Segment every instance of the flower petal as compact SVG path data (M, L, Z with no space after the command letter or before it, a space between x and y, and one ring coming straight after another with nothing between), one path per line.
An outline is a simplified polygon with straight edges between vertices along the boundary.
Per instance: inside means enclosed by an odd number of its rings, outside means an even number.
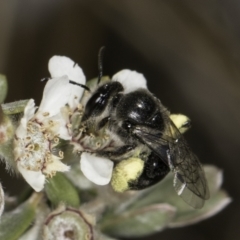
M40 192L44 187L45 180L45 176L43 175L41 171L34 171L28 170L24 168L19 164L17 166L19 171L22 175L26 181L36 192Z
M64 75L67 75L70 80L83 84L85 83L85 79L86 79L81 68L73 61L69 58L64 56L53 56L49 61L48 67L52 78L56 78L61 77Z
M64 56L53 56L49 61L49 66L48 64L50 74L53 78L60 77L67 75L69 79L70 80L84 85L86 82L86 78L81 68L69 58ZM74 109L76 108L83 93L84 89L79 86L72 84L71 85L71 92L70 97L68 103L71 108Z
M18 138L24 138L26 136L27 132L27 122L25 118L23 117L20 121L20 123L18 127L17 128L15 133Z
M48 113L47 117L50 117L59 113L61 108L62 107L66 104L68 103L69 98L71 91L71 85L69 84L69 80L67 76L63 76L59 78L55 78L48 81L44 89L43 96L40 106L37 113L37 118L42 118L44 113Z
M65 109L64 107L60 109L60 113L53 116L53 117L42 119L42 124L46 130L50 133L59 137L62 139L66 140L70 140L72 136L71 137L71 132L67 125L70 124L69 120L67 117L69 116L63 116L63 114L64 114L62 110ZM67 107L66 109L68 109Z
M135 71L132 71L128 69L124 69L115 74L112 78L113 81L117 81L121 83L123 86L125 90L124 92L127 93L137 90L139 88L147 88L145 76L144 78L143 74L142 74Z
M45 167L44 172L44 173L51 175L52 175L53 172L64 172L69 171L70 167L66 165L59 160L61 159L53 155L51 157L51 161L48 162Z
M98 185L105 185L109 183L112 177L113 163L112 161L106 158L98 157L85 152L81 154L80 167L82 171L86 178L87 178L94 183Z
M32 118L34 114L36 109L34 100L32 99L30 99L27 104L24 110L24 119L25 117L27 122L28 121Z
M26 136L27 130L27 123L34 115L34 113L36 109L35 104L33 99L30 99L27 104L24 110L24 114L16 131L16 136L19 138L24 138Z

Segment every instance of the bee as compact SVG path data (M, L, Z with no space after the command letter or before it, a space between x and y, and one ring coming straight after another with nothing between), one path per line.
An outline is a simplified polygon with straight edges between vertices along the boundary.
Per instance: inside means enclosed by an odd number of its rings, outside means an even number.
M111 183L115 190L121 192L128 190L140 190L151 186L161 181L171 170L174 174L173 185L178 195L187 203L194 208L201 208L209 197L209 192L207 183L203 169L197 157L191 150L182 134L185 130L189 128L190 121L186 118L182 119L183 115L177 116L171 115L158 98L145 88L140 88L126 93L124 86L118 81L107 80L97 85L90 95L83 98L83 104L85 107L81 122L81 126L85 129L78 141L84 149L99 156L106 157L114 161L115 166ZM90 144L92 135L94 137L94 144Z
M75 138L81 147L83 151L91 152L98 156L108 158L114 162L114 167L111 184L115 191L122 192L128 190L141 190L160 182L171 170L174 174L173 185L178 195L187 203L194 208L202 208L205 202L209 197L209 192L207 183L203 169L197 157L191 150L182 134L190 127L190 120L183 115L171 115L167 108L163 106L160 100L145 87L135 87L129 90L125 83L114 79L102 78L101 49L99 56L99 77L96 85L91 83L87 86L92 90L86 92L81 102L84 107L83 115L81 119L80 131Z

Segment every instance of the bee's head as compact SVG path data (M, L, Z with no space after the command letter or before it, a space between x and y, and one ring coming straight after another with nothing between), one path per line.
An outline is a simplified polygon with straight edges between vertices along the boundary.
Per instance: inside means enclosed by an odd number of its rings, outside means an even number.
M84 114L83 119L83 121L87 120L90 117L95 117L100 115L107 107L109 103L117 94L123 90L123 86L118 82L114 81L116 82L110 82L106 83L101 86L96 90L88 101L86 105Z

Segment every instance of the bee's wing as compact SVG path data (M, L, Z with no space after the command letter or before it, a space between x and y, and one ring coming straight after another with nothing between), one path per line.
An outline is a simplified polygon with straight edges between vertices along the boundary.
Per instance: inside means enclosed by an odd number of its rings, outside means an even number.
M174 180L173 184L176 191L178 195L182 197L184 201L194 208L201 208L204 204L204 200L209 199L209 192L207 183L204 172L198 159L196 155L192 153L192 152L181 134L171 120L169 118L169 122L167 125L163 137L161 133L156 131L154 133L147 129L141 130L141 127L135 129L138 131L134 131L136 135L158 155L170 168L174 174Z
M172 121L170 120L167 126L167 134L175 140L170 142L169 143L168 160L170 168L171 168L175 175L174 178L174 186L177 193L190 205L195 208L201 208L204 204L204 200L209 199L209 191L204 171L197 157L190 149L184 138L178 130Z
M168 157L167 150L169 150L169 139L163 139L162 134L163 136L162 131L161 131L154 129L149 128L144 126L136 126L133 132L139 139L157 154L166 165L169 165L168 161Z

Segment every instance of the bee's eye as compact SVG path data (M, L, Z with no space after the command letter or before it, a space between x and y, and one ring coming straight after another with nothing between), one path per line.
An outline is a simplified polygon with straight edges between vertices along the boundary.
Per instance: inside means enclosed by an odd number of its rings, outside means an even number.
M118 82L113 82L105 84L98 89L89 100L86 105L84 114L83 119L83 121L87 119L91 116L97 116L101 114L104 111L108 104L110 98L117 94L119 92L123 90L123 89L122 85Z

